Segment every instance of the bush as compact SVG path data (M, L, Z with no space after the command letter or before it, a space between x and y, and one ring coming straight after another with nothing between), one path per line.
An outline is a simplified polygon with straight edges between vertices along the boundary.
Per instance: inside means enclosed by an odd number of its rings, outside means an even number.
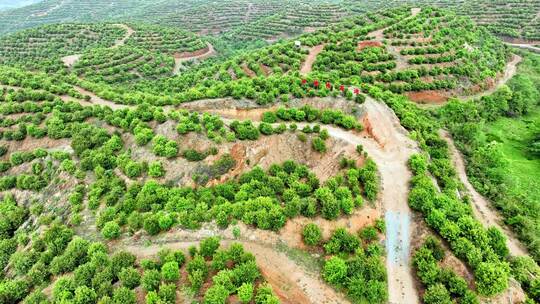
M117 222L111 221L105 224L101 232L104 238L108 240L115 239L119 237L120 235L120 227Z
M423 300L425 304L452 304L453 302L447 289L441 284L437 284L430 286L426 291L423 297Z
M80 286L75 290L74 303L77 304L92 304L96 302L97 300L97 296L96 292L92 289L86 286Z
M165 175L165 171L161 162L157 161L155 162L151 162L149 166L148 172L149 176L156 178L162 177Z
M130 289L133 289L140 285L141 277L140 273L134 268L132 267L127 267L122 270L119 275L119 278L123 286Z
M207 304L221 304L226 303L226 301L229 295L229 291L224 287L220 285L214 285L208 289L205 294L204 299L204 303Z
M319 137L315 137L312 141L312 148L316 151L322 153L326 152L327 150L326 145L324 140Z
M124 287L120 287L120 288L115 289L113 293L113 302L116 304L135 304L137 303L136 296L135 292L131 290Z
M238 297L241 303L246 304L250 302L252 300L254 292L254 288L252 283L244 283L239 287L237 291Z
M220 245L220 241L219 237L211 237L205 239L200 242L200 254L204 257L209 257L213 256L216 251L219 247Z
M161 281L161 275L159 271L152 269L153 270L149 270L145 271L142 277L141 284L142 282L142 286L147 292L150 291L156 291L158 288Z
M328 282L335 285L340 285L344 283L344 280L347 274L347 266L345 261L338 257L334 256L325 262L323 270L323 278Z
M303 239L305 244L312 246L319 244L322 238L322 234L321 230L316 224L312 223L308 223L308 224L304 226L302 233Z
M161 273L162 277L165 281L172 282L178 281L180 275L179 270L179 266L177 262L173 261L164 264L161 269Z

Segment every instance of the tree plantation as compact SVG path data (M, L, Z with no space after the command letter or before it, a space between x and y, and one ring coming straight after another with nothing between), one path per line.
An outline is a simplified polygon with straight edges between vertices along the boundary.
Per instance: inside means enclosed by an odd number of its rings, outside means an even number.
M533 1L419 1L283 0L93 1L47 0L0 11L0 303L47 304L163 304L168 303L241 304L484 303L540 303L540 57L537 53L540 5Z

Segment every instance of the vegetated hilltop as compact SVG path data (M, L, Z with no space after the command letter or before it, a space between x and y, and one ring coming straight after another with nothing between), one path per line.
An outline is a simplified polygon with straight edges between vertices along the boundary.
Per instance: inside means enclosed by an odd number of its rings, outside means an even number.
M287 37L339 22L341 18L409 4L419 6L438 6L452 9L462 15L469 16L495 33L499 35L530 40L540 40L539 17L540 4L534 0L497 1L485 0L478 1L470 0L453 1L447 0L429 0L369 1L346 0L330 1L322 0L308 1L304 0L280 1L242 0L222 1L192 0L180 2L171 0L150 1L146 0L125 1L47 0L32 5L0 13L0 34L10 33L18 30L50 23L102 21L109 20L133 20L177 27L203 34L218 34L229 33L228 37L234 37L246 40L259 39L274 41L281 37Z
M502 223L488 221L496 213L462 186L468 177L455 169L454 153L438 131L443 126L448 128L465 154L476 187L502 209L504 218L538 261L536 208L525 209L519 203L519 192L494 170L505 170L494 145L479 128L503 118L519 117L538 105L538 57L522 54L529 69L520 68L508 87L498 85L520 60L505 44L467 18L442 9L400 7L355 16L290 40L228 56L217 54L212 44L220 41L160 25L149 25L130 20L93 24L48 25L15 33L0 40L2 66L0 70L0 249L0 303L29 303L174 303L179 300L213 303L387 303L478 303L482 301L539 300L540 268ZM424 110L405 96L420 102L445 104L433 110ZM473 101L461 102L447 97L473 95ZM253 27L263 34L264 27Z
M436 97L434 101L429 94L427 99L420 94L419 101L442 102L452 95L473 93L489 86L501 74L510 58L508 48L484 29L476 27L469 18L457 16L447 11L425 9L417 15L411 17L409 8L401 8L355 17L325 29L297 37L300 47L292 40L285 40L258 50L245 52L235 56L193 66L185 70L175 77L163 78L157 81L144 81L126 85L99 83L77 79L78 85L104 98L120 103L135 103L145 100L154 104L169 104L207 98L228 97L257 99L262 105L292 95L296 97L306 96L301 88L304 82L323 89L307 92L308 96L325 96L331 94L331 88L356 86L371 84L399 93L416 93L428 92Z

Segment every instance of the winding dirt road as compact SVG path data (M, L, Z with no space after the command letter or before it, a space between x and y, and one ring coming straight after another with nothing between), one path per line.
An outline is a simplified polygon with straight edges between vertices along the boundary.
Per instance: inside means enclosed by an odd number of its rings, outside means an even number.
M466 100L478 99L484 96L490 95L497 91L501 86L506 84L517 72L517 65L521 62L522 58L518 55L514 54L513 55L512 59L508 62L504 71L504 75L497 80L496 84L489 89L473 95L458 96L459 98L468 99Z
M508 228L500 224L502 220L497 212L491 208L491 204L487 199L477 192L469 181L466 172L466 166L462 154L457 149L450 134L444 130L440 130L439 134L448 144L454 166L461 181L472 198L472 203L471 205L475 216L485 227L494 226L501 230L506 235L508 247L511 255L516 256L520 256L527 255L527 251L524 247Z
M309 53L306 58L306 59L302 65L300 70L300 74L302 75L306 75L312 71L312 66L316 59L319 53L323 51L325 44L320 44L310 48Z
M125 44L126 41L135 32L132 28L125 24L112 24L115 26L120 27L126 30L126 33L121 39L117 40L111 48L116 48L121 46ZM65 66L69 68L73 66L80 58L83 54L75 54L71 55L65 56L61 58Z
M361 144L376 163L382 180L381 198L385 214L387 228L386 233L387 262L389 303L419 303L419 296L415 287L410 262L411 220L412 214L407 201L409 190L409 182L412 176L407 166L407 162L411 155L418 152L416 143L408 137L407 131L400 125L399 120L387 106L368 97L365 104L366 110L366 118L372 129L371 131L376 141L371 138L367 138L356 136L344 130L331 127L325 127L333 137L342 139L354 145Z
M371 158L376 162L381 178L381 195L380 199L385 213L387 260L389 303L419 303L419 296L414 284L413 271L410 264L410 251L412 216L412 212L408 206L409 182L412 176L408 168L407 163L411 155L419 152L416 143L408 137L408 132L401 126L397 117L387 105L367 97L364 106L366 115L364 119L364 124L369 130L370 136L364 136L339 128L326 125L324 127L332 138L339 139L355 146L360 144ZM296 123L301 130L307 123Z
M213 46L213 45L208 42L207 43L207 49L208 49L205 53L191 56L186 56L174 57L175 63L175 65L173 69L173 75L177 75L182 67L182 63L188 61L198 59L204 59L209 57L215 54L215 50Z
M135 31L132 28L125 24L113 24L126 30L126 34L121 39L117 40L112 48L116 48L125 45L125 42L132 36Z
M508 45L524 49L538 53L540 53L540 47L536 47L536 46L530 44L516 43L507 43Z

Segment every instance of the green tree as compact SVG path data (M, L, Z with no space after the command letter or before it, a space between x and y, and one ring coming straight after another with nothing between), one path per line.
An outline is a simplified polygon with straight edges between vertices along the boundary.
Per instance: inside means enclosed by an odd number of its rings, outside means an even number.
M180 275L179 270L179 266L177 262L176 261L172 261L164 264L161 269L161 273L162 277L165 281L172 282L178 281Z
M248 303L252 300L254 292L254 288L252 283L243 283L238 289L237 291L238 297L241 303L247 304Z
M122 270L119 275L119 278L123 286L130 289L133 289L140 285L141 277L140 273L134 268L132 267L127 267Z
M345 278L347 274L347 266L345 261L337 256L333 256L325 262L323 269L323 278L328 282L335 285L340 285L344 283Z
M214 285L208 289L205 294L204 299L204 303L207 304L225 304L227 299L229 295L229 291L224 287L220 285Z
M316 224L312 223L309 223L304 226L302 233L303 239L305 244L312 246L319 244L322 238L322 234L321 230Z
M142 286L147 292L150 291L156 291L158 288L161 281L161 275L159 271L154 269L150 270L148 270L143 273L142 280L141 279Z
M101 232L102 232L103 237L108 240L115 239L119 237L120 235L120 226L114 221L110 221L105 224Z
M445 286L439 283L429 287L426 291L423 297L424 303L429 304L452 304L453 302L448 291L445 287Z

